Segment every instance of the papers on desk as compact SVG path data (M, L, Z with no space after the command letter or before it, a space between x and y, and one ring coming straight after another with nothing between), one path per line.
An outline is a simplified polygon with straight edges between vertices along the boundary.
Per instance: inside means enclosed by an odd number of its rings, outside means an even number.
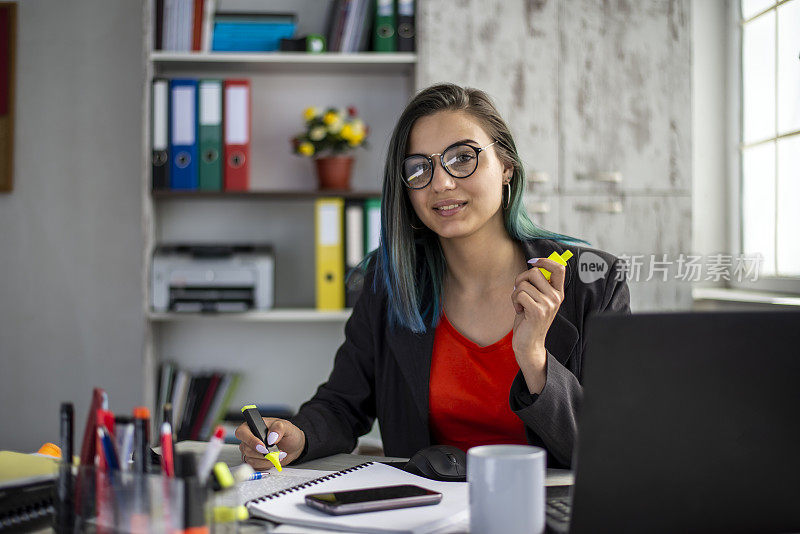
M333 473L333 471L322 471L303 469L299 469L284 467L280 473L274 468L266 472L263 479L241 482L236 487L239 497L239 502L242 504L279 491L297 486Z
M468 483L434 481L419 477L389 466L377 463L366 463L263 496L246 504L251 515L280 523L340 531L376 533L400 533L423 534L468 524ZM439 504L408 509L389 510L341 516L332 516L308 507L305 503L305 494L338 491L399 484L414 484L442 493L443 497Z
M14 486L29 482L40 482L46 480L54 480L58 471L58 462L52 458L10 451L0 451L0 488L8 486Z

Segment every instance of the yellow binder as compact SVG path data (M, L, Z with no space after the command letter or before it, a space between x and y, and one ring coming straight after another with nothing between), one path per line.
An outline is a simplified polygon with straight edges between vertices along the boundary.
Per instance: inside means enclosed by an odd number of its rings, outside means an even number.
M315 203L316 266L316 306L318 310L338 310L344 308L345 300L344 273L344 253L343 224L344 202L343 198L318 198Z

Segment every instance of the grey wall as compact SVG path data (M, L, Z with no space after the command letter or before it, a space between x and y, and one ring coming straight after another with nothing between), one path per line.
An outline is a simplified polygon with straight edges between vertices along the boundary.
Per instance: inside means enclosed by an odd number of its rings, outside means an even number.
M110 392L112 409L126 412L141 399L143 334L142 297L141 165L142 43L141 2L130 0L27 0L20 2L16 118L15 192L0 199L0 448L34 449L46 440L55 441L58 402L75 400L78 418L82 422L92 385L104 386ZM690 33L688 1L618 2L549 2L444 0L419 2L419 62L417 86L445 80L482 87L496 98L501 111L510 121L528 170L547 174L549 181L534 186L534 196L548 202L549 212L537 217L545 227L587 237L600 247L619 253L645 247L672 253L690 248ZM641 307L673 307L685 304L688 286L661 293L635 292ZM623 215L576 215L575 204L607 198L623 199ZM620 169L625 179L621 187L586 185L576 179L577 173ZM319 339L341 335L328 326Z
M14 191L0 198L0 449L35 450L44 441L58 442L57 423L59 401L75 401L79 440L92 386L103 386L109 391L112 410L127 411L141 400L143 333L141 263L142 252L141 211L141 109L143 80L141 2L126 0L27 0L18 3L18 33Z

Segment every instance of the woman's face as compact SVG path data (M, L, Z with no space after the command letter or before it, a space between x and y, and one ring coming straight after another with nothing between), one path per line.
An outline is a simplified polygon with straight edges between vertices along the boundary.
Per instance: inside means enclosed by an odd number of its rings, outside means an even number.
M473 174L465 178L454 178L443 169L438 155L433 157L433 176L429 185L421 189L408 189L410 201L419 219L430 229L443 238L456 238L469 236L491 224L503 228L501 207L504 183L513 175L513 167L505 168L498 156L496 144L479 153L477 168ZM443 152L454 143L465 142L475 147L484 147L494 141L486 133L472 116L463 112L444 111L418 119L411 130L407 155L414 154L428 155Z

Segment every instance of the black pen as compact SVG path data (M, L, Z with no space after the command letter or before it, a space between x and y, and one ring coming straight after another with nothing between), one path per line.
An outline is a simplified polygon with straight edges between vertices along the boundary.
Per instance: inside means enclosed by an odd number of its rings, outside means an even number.
M134 448L133 456L134 472L138 474L143 474L149 472L150 454L149 439L150 441L149 426L149 410L144 407L136 407L134 410Z
M179 533L190 534L207 534L209 530L205 523L205 507L207 496L207 487L200 483L197 473L196 457L190 451L175 454L175 475L183 480L183 530Z
M73 532L74 526L73 479L72 473L73 453L73 441L74 409L72 403L62 403L60 407L60 434L62 458L59 467L59 475L57 489L57 502L55 530L59 533Z

